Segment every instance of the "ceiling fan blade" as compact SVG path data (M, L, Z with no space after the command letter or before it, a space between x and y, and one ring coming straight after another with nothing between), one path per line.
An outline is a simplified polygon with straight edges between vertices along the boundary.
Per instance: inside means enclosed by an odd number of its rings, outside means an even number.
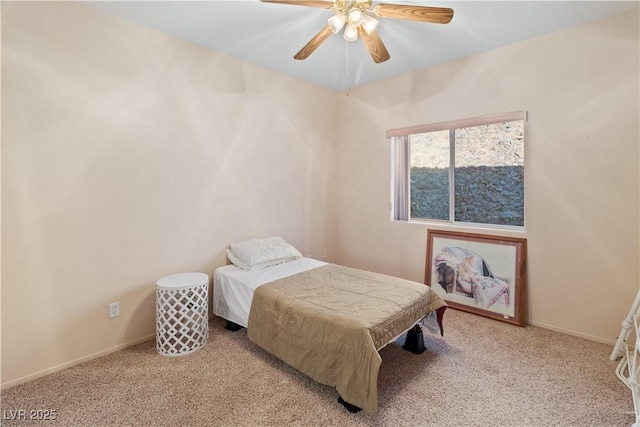
M379 16L384 17L434 23L446 24L450 22L454 13L453 9L436 7L388 4L379 4L374 9L374 13Z
M324 41L330 37L333 33L327 24L323 29L312 38L299 52L294 55L294 59L299 60L304 60L320 46Z
M260 0L261 2L274 3L286 4L295 5L299 5L312 7L328 9L334 6L334 2L331 0L307 0L309 1L301 0Z
M371 56L375 63L381 63L387 61L390 57L390 55L382 41L378 33L374 29L369 35L360 25L359 30L359 34L368 49Z

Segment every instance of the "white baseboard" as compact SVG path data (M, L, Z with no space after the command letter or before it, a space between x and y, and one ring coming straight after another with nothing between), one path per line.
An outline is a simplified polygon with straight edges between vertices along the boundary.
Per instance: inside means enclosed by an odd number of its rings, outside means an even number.
M77 359L22 377L0 384L0 390L4 390L18 385L62 370L109 354L155 338L156 334L153 334L122 344Z
M542 328L554 331L563 333L569 335L578 337L605 344L615 345L616 341L615 339L613 340L586 334L581 333L570 330L557 327L549 325L544 323L538 322L529 322L528 324Z

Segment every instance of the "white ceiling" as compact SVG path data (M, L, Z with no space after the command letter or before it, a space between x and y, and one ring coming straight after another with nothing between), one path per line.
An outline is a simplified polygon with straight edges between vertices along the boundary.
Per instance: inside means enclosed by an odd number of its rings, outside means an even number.
M432 1L392 0L388 3L428 6L450 7L455 10L451 23L445 25L381 18L378 31L391 56L389 61L375 65L361 41L347 42L339 35L333 35L305 61L294 60L292 56L324 26L333 11L301 6L262 3L258 0L206 1L90 1L85 4L105 12L178 37L211 49L228 53L234 56L334 90L342 90L377 81L436 64L467 56L590 21L607 17L639 7L640 1Z

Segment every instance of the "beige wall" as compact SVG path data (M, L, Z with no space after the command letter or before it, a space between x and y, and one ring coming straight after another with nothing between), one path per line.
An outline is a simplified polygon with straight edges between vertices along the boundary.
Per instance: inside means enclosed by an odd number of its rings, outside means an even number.
M307 254L317 257L327 248L330 261L423 281L427 226L389 222L389 149L384 137L386 129L522 109L529 110L526 140L526 237L529 243L529 322L612 343L638 288L640 253L639 201L638 12L507 47L350 91L347 97L70 3L2 3L2 384L5 387L154 336L156 279L178 271L211 271L225 262L224 249L231 242L261 235L280 234ZM122 316L108 320L108 303L121 301Z
M75 3L2 3L2 382L4 387L145 338L155 334L155 280L167 274L184 271L213 272L214 268L225 263L224 248L233 241L275 234L283 236L306 254L321 258L323 248L335 260L335 173L336 93L99 13ZM122 316L109 321L108 303L120 301Z
M427 225L389 222L389 148L384 132L389 129L518 110L530 112L525 135L525 233L501 233L481 229L463 230L526 237L528 241L528 322L607 342L614 342L639 286L639 81L639 15L635 12L567 30L356 89L340 96L338 143L338 258L344 264L421 281L424 277Z

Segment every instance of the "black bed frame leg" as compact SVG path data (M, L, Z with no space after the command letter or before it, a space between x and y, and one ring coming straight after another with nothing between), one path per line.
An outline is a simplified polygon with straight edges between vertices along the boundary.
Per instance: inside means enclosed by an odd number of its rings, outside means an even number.
M423 353L426 349L424 343L424 339L422 329L417 323L414 327L407 332L405 343L402 348L406 350L415 354L419 354Z
M351 404L343 400L342 397L338 397L338 402L344 406L348 411L352 413L356 413L362 410L361 408Z
M227 322L225 328L226 329L234 332L239 330L242 329L242 326L234 322L227 320Z

